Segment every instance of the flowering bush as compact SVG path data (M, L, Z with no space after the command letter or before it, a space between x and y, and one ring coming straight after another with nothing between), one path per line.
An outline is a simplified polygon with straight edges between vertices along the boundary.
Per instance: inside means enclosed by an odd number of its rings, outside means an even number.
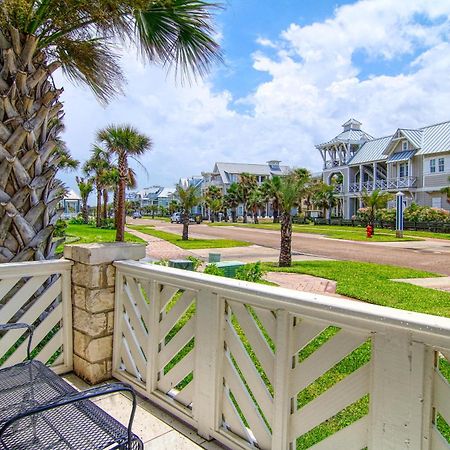
M434 208L427 206L421 206L414 203L404 209L404 220L408 222L441 222L450 223L450 212L440 208ZM395 208L388 209L385 208L377 210L376 214L376 220L384 222L395 222L396 214ZM369 220L368 208L360 208L357 213L356 218L364 222L368 222Z

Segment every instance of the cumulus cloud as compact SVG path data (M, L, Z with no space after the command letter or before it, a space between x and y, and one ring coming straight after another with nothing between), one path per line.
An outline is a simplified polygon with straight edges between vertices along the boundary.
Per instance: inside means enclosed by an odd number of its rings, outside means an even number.
M96 129L112 122L130 122L154 139L154 150L143 160L150 177L138 170L140 187L152 183L173 184L181 177L211 170L215 161L262 162L271 159L279 159L294 166L305 166L314 171L320 170L321 160L313 145L325 141L337 134L341 123L352 116L363 122L364 129L375 136L393 132L398 127L414 127L450 119L450 3L446 0L363 0L337 8L327 20L302 26L294 23L274 38L262 36L257 40L261 50L247 57L253 59L253 70L266 73L270 79L243 98L234 98L232 92L215 90L214 77L190 86L181 86L159 69L139 64L133 54L124 56L128 82L125 95L103 110L88 91L65 84L66 139L76 158L86 159ZM236 104L246 104L246 114L235 109ZM379 69L372 74L365 66Z

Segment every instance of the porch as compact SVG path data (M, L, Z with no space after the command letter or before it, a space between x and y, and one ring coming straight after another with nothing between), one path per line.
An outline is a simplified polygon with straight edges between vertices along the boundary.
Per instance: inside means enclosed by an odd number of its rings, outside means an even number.
M266 286L151 265L137 261L144 256L144 247L136 244L105 244L67 247L64 260L33 263L0 264L0 322L28 322L36 325L33 349L36 358L53 365L54 371L78 384L78 377L93 385L113 378L130 383L142 397L140 408L150 410L151 416L141 413L133 430L147 442L146 448L211 448L217 443L233 449L292 449L296 448L331 449L383 449L438 450L450 448L445 436L450 422L450 386L445 376L450 358L450 319ZM7 332L0 340L0 361L7 366L25 359L26 349L19 330ZM121 414L127 400L117 397L103 399L99 405L114 414ZM336 379L329 375L355 360L355 355L364 355L349 374L344 371ZM181 434L177 420L189 425ZM346 415L351 408L357 408L358 414ZM163 440L173 438L171 445Z

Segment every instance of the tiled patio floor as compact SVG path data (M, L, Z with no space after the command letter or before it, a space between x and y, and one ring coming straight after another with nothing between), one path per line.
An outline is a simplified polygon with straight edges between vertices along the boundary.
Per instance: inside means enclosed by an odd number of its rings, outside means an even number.
M189 427L178 421L171 415L161 410L154 405L143 398L138 396L138 404L133 425L133 432L141 438L144 443L144 450L155 450L199 450L203 449L212 450L223 450L223 448L213 441L207 441L198 435ZM120 393L116 393L94 399L93 401L117 420L123 424L127 425L132 404L130 399L125 395ZM74 374L68 374L63 376L64 379L75 387L80 390L88 389L90 386L84 382Z

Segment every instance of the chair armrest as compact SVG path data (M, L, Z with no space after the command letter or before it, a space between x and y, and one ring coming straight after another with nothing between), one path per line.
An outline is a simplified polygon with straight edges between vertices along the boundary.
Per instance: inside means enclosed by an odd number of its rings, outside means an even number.
M128 424L128 448L131 449L132 439L132 425L134 418L137 403L136 399L136 395L132 387L124 383L114 383L89 389L84 391L67 394L53 401L29 409L23 412L17 414L6 420L0 429L0 439L7 428L11 426L15 422L23 418L36 414L41 413L70 404L90 399L91 398L122 391L129 392L132 396L132 403L133 403Z
M0 332L3 331L8 331L14 329L18 329L25 328L29 330L28 340L27 351L27 359L30 360L31 343L34 330L34 326L24 323L11 323L9 324L0 324Z

